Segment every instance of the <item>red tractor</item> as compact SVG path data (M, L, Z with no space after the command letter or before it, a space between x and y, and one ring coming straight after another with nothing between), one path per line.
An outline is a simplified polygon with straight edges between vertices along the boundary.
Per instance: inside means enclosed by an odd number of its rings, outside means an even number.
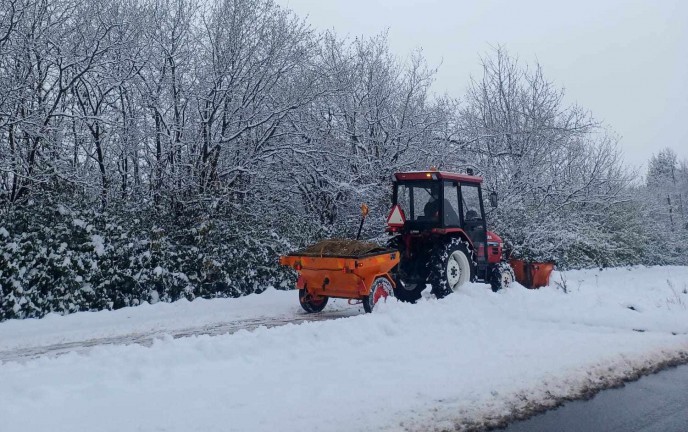
M280 264L293 268L299 275L296 284L301 305L307 313L319 312L326 306L329 296L361 301L366 312L371 312L376 303L392 294L402 301L415 302L429 282L436 297L441 298L455 291L467 281L489 282L495 292L514 281L513 269L502 259L502 240L494 233L487 231L484 212L480 177L436 171L399 173L395 174L391 212L388 217L388 231L393 235L386 248L368 243L360 250L347 250L356 240L330 239L280 257ZM361 228L368 209L364 204L362 211ZM490 196L491 205L496 206L496 193ZM329 249L333 242L337 243L333 251Z
M387 220L388 230L393 236L387 245L400 251L400 262L391 272L396 286L393 294L402 301L414 302L421 297L421 293L429 282L434 296L441 298L455 291L465 283L471 281L489 283L495 292L506 286L514 280L513 270L503 259L503 242L499 236L487 230L481 185L483 178L468 174L460 174L438 171L396 173L394 177L392 201L393 206ZM497 196L494 192L490 197L490 203L494 208L497 204Z

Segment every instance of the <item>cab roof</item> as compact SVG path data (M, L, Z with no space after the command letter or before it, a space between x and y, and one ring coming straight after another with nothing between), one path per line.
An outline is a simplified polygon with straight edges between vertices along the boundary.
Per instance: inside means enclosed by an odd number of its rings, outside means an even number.
M440 171L413 171L407 172L394 173L396 181L415 180L449 180L479 184L483 181L482 177L477 176Z

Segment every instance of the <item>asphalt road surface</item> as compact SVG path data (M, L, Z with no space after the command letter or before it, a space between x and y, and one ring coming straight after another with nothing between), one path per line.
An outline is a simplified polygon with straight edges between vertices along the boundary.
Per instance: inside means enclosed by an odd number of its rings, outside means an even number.
M671 368L656 374L644 377L621 388L602 391L589 401L576 401L568 403L559 408L511 425L504 430L508 432L578 432L582 431L599 432L688 432L688 364L675 368Z

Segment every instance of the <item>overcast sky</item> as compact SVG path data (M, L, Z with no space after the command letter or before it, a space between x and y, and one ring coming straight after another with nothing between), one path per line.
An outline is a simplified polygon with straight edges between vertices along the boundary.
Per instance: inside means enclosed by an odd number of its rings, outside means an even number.
M546 1L372 0L276 0L307 19L317 29L335 29L340 35L369 36L388 30L390 45L397 55L406 57L412 49L420 47L431 65L440 65L434 91L462 97L470 76L480 76L479 57L489 51L491 46L500 44L523 62L539 61L547 78L565 88L568 100L589 109L595 117L610 126L619 135L626 162L636 166L644 165L650 156L666 146L675 150L681 159L688 159L688 0L629 1L611 0Z

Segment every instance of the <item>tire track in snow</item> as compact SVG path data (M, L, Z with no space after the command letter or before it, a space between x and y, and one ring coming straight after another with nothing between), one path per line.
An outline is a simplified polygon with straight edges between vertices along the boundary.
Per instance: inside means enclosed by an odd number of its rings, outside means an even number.
M340 310L311 314L306 314L290 316L268 317L261 317L234 321L230 321L180 329L160 329L152 331L135 333L59 343L0 351L0 364L7 362L25 361L46 356L60 356L71 352L84 353L95 347L106 345L123 345L136 344L146 346L151 346L154 340L169 336L175 339L193 336L205 335L214 336L234 333L240 330L253 330L262 326L269 328L292 324L298 324L308 322L334 320L358 315L361 313L353 310Z

